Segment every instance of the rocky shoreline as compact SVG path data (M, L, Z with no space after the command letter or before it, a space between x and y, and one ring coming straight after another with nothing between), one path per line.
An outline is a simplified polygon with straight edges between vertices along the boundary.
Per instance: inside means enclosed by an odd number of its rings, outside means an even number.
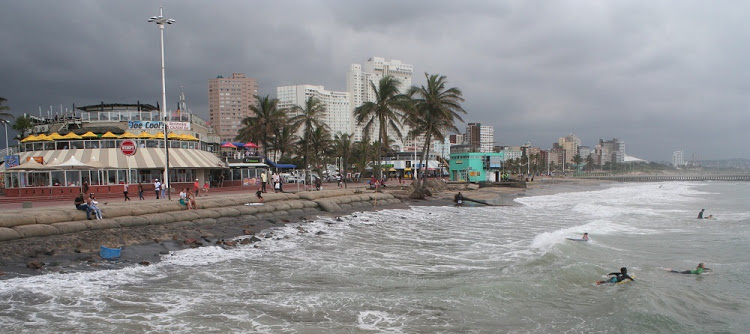
M188 211L175 202L155 203L147 207L139 203L118 203L104 209L106 219L89 221L81 210L56 208L40 211L33 217L18 217L19 213L9 212L0 217L0 279L4 279L49 273L108 269L155 263L172 252L188 248L214 245L227 248L256 243L264 239L273 238L273 229L288 224L300 224L301 233L305 232L303 224L322 216L342 217L356 212L427 205L443 206L453 204L453 196L460 190L465 196L494 205L512 205L513 199L524 194L525 188L496 187L480 188L475 185L457 184L451 185L440 182L428 184L433 196L426 200L408 200L409 189L399 188L389 189L382 193L359 189L351 190L330 190L313 192L266 194L264 205L245 205L258 202L254 195L228 195L202 199L198 202L198 210ZM116 261L103 260L99 255L100 246L115 248L122 247L121 257ZM538 182L529 188L543 188L558 184L581 184L576 180L559 180L554 182ZM601 184L601 181L584 181L585 185ZM2 239L9 234L15 238L10 240ZM43 235L33 235L33 233L48 233Z

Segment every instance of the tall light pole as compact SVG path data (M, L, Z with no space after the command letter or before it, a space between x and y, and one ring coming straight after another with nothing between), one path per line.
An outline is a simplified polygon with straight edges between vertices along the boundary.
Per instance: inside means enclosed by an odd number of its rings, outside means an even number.
M166 101L166 96L164 54L164 24L173 24L175 20L163 17L163 8L160 6L160 15L152 17L147 22L154 22L159 26L160 30L161 54L161 68L162 90L162 118L164 121L164 135L165 157L164 180L164 186L166 190L168 199L171 200L169 181L169 162L168 139L168 134L167 123L168 119L166 110L167 106Z

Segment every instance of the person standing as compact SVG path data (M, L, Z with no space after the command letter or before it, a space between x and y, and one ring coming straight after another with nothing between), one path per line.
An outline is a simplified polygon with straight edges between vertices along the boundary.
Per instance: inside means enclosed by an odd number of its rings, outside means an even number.
M139 200L143 200L145 199L143 195L144 190L142 184L140 183L139 182L138 187Z
M129 189L128 188L129 186L127 182L125 182L125 184L123 186L124 201L130 201L128 194Z
M193 187L195 195L195 197L198 197L199 195L200 188L200 184L198 179L195 179L194 184L193 182Z
M223 183L225 178L223 171L220 175L219 180L218 187L223 187Z
M261 190L263 193L267 193L266 192L267 176L266 171L263 171L261 174Z
M703 219L703 216L705 209L702 209L699 213L697 219Z
M155 179L154 184L154 188L157 201L160 197L161 189L161 184L159 181L159 179Z

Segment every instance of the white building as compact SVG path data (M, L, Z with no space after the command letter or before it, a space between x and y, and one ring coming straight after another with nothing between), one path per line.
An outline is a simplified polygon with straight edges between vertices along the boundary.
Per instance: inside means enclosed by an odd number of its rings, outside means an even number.
M311 97L318 99L325 106L326 110L321 119L322 122L328 125L332 137L338 133L353 134L352 121L352 114L350 106L350 97L348 92L341 92L325 90L324 86L316 85L293 85L277 87L277 97L279 101L278 109L290 109L296 105L304 108L307 99ZM292 118L299 113L291 113L287 115Z
M375 102L375 93L372 87L371 82L377 86L381 78L389 75L397 79L401 82L399 89L403 94L411 87L412 83L413 66L408 64L404 64L399 60L392 59L387 61L383 58L379 57L371 57L364 65L356 64L352 64L347 74L347 91L349 94L351 113L365 102ZM389 139L393 139L395 144L391 147L397 151L402 150L404 146L413 145L410 138L406 138L409 128L402 125L400 131L405 137L403 141L399 139L395 132L390 129L388 134ZM356 120L352 116L351 123L355 141L361 141L364 136L362 126L356 124ZM376 124L371 130L369 136L373 142L378 139L377 135L380 127Z
M678 151L673 152L672 163L672 165L676 168L678 168L685 165L684 157L684 153L682 150Z
M492 153L494 148L494 126L486 126L482 125L480 128L480 152L485 153Z

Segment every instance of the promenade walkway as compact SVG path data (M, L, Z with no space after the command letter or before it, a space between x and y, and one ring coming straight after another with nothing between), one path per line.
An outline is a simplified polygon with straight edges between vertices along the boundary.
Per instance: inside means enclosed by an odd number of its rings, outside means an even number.
M10 197L0 196L0 213L5 210L15 210L23 208L25 202L30 203L31 207L25 210L32 210L36 208L65 207L74 207L73 203L75 197L65 198L54 196L14 197ZM210 188L207 198L235 194L253 194L259 189L255 186L228 186L226 187L214 187ZM108 203L108 205L125 202L122 193L117 194L97 194L97 199L100 203L100 207L105 208L101 203ZM157 200L153 191L145 191L144 196L145 200L139 200L138 192L129 192L130 204L144 203ZM304 191L304 186L291 183L284 185L284 192L293 193ZM356 183L346 183L346 189L366 189L370 187L367 181ZM337 183L333 182L324 182L321 187L325 190L338 189ZM173 202L179 200L179 190L174 188L171 197ZM390 186L398 185L398 180L392 180L387 183ZM404 180L402 185L406 186L410 184L412 180ZM268 193L274 193L270 183L267 188ZM163 197L157 201L166 201ZM197 200L204 198L202 194Z

